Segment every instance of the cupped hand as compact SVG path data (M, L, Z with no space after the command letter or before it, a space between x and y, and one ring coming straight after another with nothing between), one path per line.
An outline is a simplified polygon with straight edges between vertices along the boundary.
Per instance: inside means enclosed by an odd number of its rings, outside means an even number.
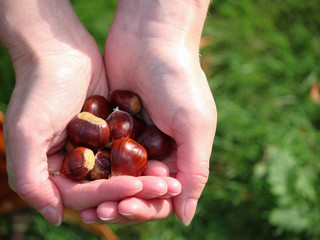
M66 126L70 119L80 111L86 97L94 94L107 95L108 89L102 57L98 47L93 39L78 20L70 6L62 10L69 17L66 24L56 23L58 24L48 23L50 27L50 34L44 35L48 28L35 30L31 33L20 31L14 33L15 42L7 45L12 58L16 75L16 85L12 94L6 115L4 129L7 152L7 167L10 186L25 200L42 213L45 218L53 224L59 225L63 218L63 200L60 191L49 176L48 162L57 155L59 150L63 147L66 139ZM56 13L60 12L56 8Z
M172 207L177 215L186 226L190 223L194 215L198 200L207 181L209 172L209 162L216 126L216 110L214 101L205 75L200 67L199 60L197 41L188 36L188 32L181 29L175 29L174 25L159 21L159 19L148 21L153 18L146 7L143 17L130 18L130 14L124 15L121 11L123 6L120 4L106 42L104 57L110 90L125 89L131 90L140 96L145 107L155 125L161 130L174 139L176 147L172 154L163 161L169 167L171 176L175 177L182 185L182 192L171 201L162 202L161 211L157 208L159 213L168 212ZM135 199L131 199L137 206L146 207L145 203ZM131 219L140 219L138 212L136 216L132 214ZM163 214L158 218L150 219L166 218L169 214ZM150 208L156 209L155 204L151 203ZM106 203L109 207L113 204Z

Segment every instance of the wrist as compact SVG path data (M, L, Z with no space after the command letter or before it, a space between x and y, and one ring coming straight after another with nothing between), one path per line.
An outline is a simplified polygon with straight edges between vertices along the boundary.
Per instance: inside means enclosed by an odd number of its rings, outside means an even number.
M198 51L199 44L203 27L206 17L208 7L210 0L175 1L169 0L160 1L154 0L150 1L138 0L134 1L128 0L118 0L118 5L114 22L117 23L117 27L124 32L138 38L153 39L159 39L171 42L175 42L194 48Z

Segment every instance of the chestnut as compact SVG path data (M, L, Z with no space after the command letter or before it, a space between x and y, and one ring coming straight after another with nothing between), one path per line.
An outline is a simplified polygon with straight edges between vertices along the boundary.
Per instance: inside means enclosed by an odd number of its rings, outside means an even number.
M160 160L168 156L171 152L173 147L173 143L171 137L170 137L157 128L155 125L151 125L144 128L140 134L136 139L137 142L143 146L146 150L148 154L148 159L159 160Z
M110 154L110 150L109 149L105 149L105 150L98 151L95 155L95 163L94 167L90 173L89 176L91 180L102 179L107 179L109 176L111 172Z
M134 117L130 114L127 112L120 110L117 107L109 116L106 120L110 129L110 142L111 142L118 139L130 137L128 138L134 138L136 134L136 130L135 126L136 126Z
M110 130L108 124L104 119L96 117L96 116L88 112L81 112L70 121L67 126L67 134L69 139L71 143L74 147L82 146L87 147L93 150L98 150L104 146L107 142L109 138L110 134Z
M112 106L107 100L105 97L98 95L94 95L90 97L85 101L85 102L82 109L82 112L89 112L98 117L103 118L101 119L106 119L110 114L113 110Z
M134 126L136 134L136 136L143 130L146 125L146 122L142 119L138 117L136 117L134 116L135 121Z
M153 121L152 121L151 117L145 107L142 107L142 109L139 114L144 121L147 125L154 125Z
M111 172L110 177L123 175L140 176L145 170L147 166L147 158L148 160L147 152L144 147L139 144L134 140L129 138L119 139L114 141L110 150Z
M78 147L71 150L67 153L66 154L63 160L62 165L59 172L67 177L77 181L85 179L93 168L95 163L95 157L93 151L87 148L83 147Z
M141 111L142 105L140 97L136 94L130 91L126 90L115 90L110 93L110 102L114 107L118 107L119 109L127 112L133 115Z

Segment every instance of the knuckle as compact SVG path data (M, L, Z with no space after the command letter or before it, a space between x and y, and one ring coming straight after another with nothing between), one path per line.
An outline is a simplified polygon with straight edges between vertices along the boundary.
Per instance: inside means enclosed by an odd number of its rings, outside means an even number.
M33 200L37 198L38 195L37 190L38 189L33 182L23 181L16 183L16 191L19 196L23 199L29 202L33 202Z
M202 191L207 183L209 176L209 169L206 163L206 166L201 167L197 172L193 172L190 176L190 181L191 179L194 190L193 192L199 192L200 190Z
M208 180L209 174L209 170L204 170L206 171L202 171L196 174L193 174L191 177L194 182L199 186L203 188L206 184Z

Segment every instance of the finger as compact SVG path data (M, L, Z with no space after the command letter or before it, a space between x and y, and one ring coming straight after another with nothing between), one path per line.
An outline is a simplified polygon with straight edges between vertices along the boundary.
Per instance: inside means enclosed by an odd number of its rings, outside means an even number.
M174 148L172 152L171 152L169 156L162 160L162 161L169 169L170 175L171 177L175 177L178 171L177 166L177 150L175 149Z
M80 211L80 216L83 222L87 224L94 225L99 225L105 223L98 217L97 212L97 208L89 208Z
M59 175L59 171L61 167L62 162L65 155L66 154L62 151L58 151L60 152L57 152L48 156L48 170L49 174L54 175Z
M135 197L144 199L161 198L167 198L175 196L179 194L180 194L182 188L180 182L177 180L171 177L166 177L144 176L140 176L142 177L137 177L142 181L143 185L143 190L136 194Z
M168 189L167 182L160 177L148 176L141 176L137 178L141 181L143 185L143 188L139 193L135 194L135 197L146 199L157 198L164 196L167 192Z
M182 189L181 183L176 179L171 177L160 177L166 182L167 186L167 190L166 194L163 195L162 198L168 198L176 196L180 194Z
M110 179L104 179L87 182L77 182L70 180L63 176L52 176L51 179L56 184L60 191L62 197L64 201L65 206L75 210L80 210L97 206L103 202L108 201L117 201L127 197L135 195L143 189L143 184L138 178L129 176L120 176L114 177Z
M147 200L131 197L121 201L118 206L118 210L120 214L126 218L131 220L140 222L151 221L162 220L167 218L173 214L173 207L171 199L155 199Z
M129 225L137 222L137 221L129 219L123 216L119 213L118 208L119 202L105 202L103 203L97 207L96 212L98 219L97 221L100 221L99 220L105 223L119 224L124 225Z
M148 160L148 164L146 169L143 175L148 176L169 176L170 172L169 171L169 167L168 169L167 165L160 161L154 160Z
M16 132L6 134L7 158L7 167L9 179L9 183L12 189L17 192L19 196L40 212L46 220L56 226L60 225L63 219L63 206L60 194L54 183L50 181L47 169L47 158L45 150L46 146L40 143L37 143L27 135Z
M148 162L148 166L145 172L144 171L144 175L157 176L162 176L161 178L166 182L167 186L167 193L162 196L162 198L166 198L175 196L179 194L180 194L182 187L179 181L173 178L169 177L170 173L169 169L165 163L161 161L153 160L149 160ZM169 162L176 162L176 156L175 151L164 161Z

